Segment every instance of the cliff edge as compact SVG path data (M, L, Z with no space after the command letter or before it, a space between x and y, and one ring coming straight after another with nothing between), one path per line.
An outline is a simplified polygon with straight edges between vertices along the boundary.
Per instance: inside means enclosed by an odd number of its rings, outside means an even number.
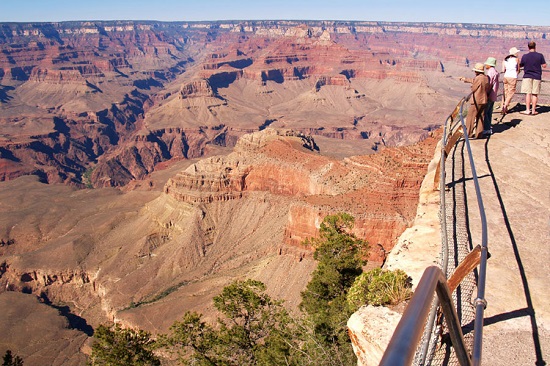
M519 106L516 111L493 121L493 135L487 139L470 141L487 219L489 258L485 297L488 303L484 318L482 359L484 364L497 365L545 365L550 357L550 307L546 296L550 275L550 266L547 260L550 254L549 239L550 196L547 183L550 178L550 108L542 106L538 116L526 116L519 113L523 108ZM428 266L430 261L438 261L439 240L436 235L423 237L438 225L437 210L428 209L437 202L429 200L430 192L420 198L415 225L405 231L387 259L386 268L404 268L416 284L423 270L418 264L418 258L424 258L423 265ZM360 365L373 365L378 363L401 316L390 310L366 306L355 313L348 323ZM456 155L464 161L463 175L447 179L447 184L453 184L463 191L464 214L467 224L467 239L472 247L481 243L481 222L472 174L463 148L458 146ZM371 327L371 318L380 317L386 320L384 326ZM424 183L433 181L428 172ZM463 328L466 335L474 330Z

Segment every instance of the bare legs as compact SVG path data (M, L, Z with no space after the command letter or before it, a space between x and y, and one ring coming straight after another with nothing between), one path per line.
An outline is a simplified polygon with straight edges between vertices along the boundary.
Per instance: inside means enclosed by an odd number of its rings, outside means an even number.
M534 115L535 113L536 115L536 108L538 100L538 94L526 94L526 112Z
M538 95L536 94L532 94L531 97L531 101L532 107L531 114L536 114L536 108L538 99Z

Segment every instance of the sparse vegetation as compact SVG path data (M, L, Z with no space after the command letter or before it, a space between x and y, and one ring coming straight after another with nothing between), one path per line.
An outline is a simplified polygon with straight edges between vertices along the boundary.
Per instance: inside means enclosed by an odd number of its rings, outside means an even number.
M208 324L198 312L187 312L182 319L171 326L169 334L160 335L157 341L152 341L148 332L121 329L118 325L113 327L99 326L95 335L96 341L92 348L91 365L159 365L159 359L153 354L153 349L163 349L177 353L180 363L188 365L282 365L349 366L357 364L351 345L346 324L351 312L347 302L348 291L361 272L368 249L368 243L357 238L349 232L353 228L354 218L346 213L326 216L321 225L319 238L304 242L315 249L314 258L319 262L306 289L303 293L300 308L304 313L304 317L291 317L281 302L273 299L265 293L266 285L254 280L236 281L225 287L220 294L213 299L215 308L221 313L215 324Z
M93 189L94 187L92 182L91 181L91 176L95 167L89 167L82 175L82 183L85 184L86 188Z
M139 307L148 304L153 303L162 299L174 292L181 287L189 283L188 281L184 281L169 287L164 290L151 298L146 300L136 302L132 301L129 306L124 310L126 310Z
M101 325L95 330L90 365L95 366L131 366L135 365L144 366L153 366L160 365L160 359L154 355L153 351L155 344L149 333L141 330L123 329L117 324L112 326Z
M400 270L391 271L376 268L358 276L349 291L347 297L347 301L350 311L356 311L360 306L368 304L376 306L385 305L396 305L410 298L412 294L410 278L404 271Z
M7 350L4 356L3 357L3 361L2 366L23 366L23 362L22 358L16 355L15 356L13 355L11 350Z

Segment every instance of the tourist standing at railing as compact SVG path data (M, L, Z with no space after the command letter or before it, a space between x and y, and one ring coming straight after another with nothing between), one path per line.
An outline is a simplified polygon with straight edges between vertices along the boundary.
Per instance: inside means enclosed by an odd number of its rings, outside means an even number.
M496 58L492 57L488 57L484 64L484 65L487 70L486 74L489 80L490 87L488 91L488 99L487 104L485 110L483 128L483 135L487 136L492 134L492 117L494 105L497 99L499 86L499 72L496 70L497 62Z
M468 110L466 124L468 136L475 138L479 138L483 136L483 122L485 109L488 99L488 93L490 88L489 79L484 73L484 64L478 62L473 69L476 75L474 79L461 77L460 80L472 84L471 89L472 93L471 104ZM476 126L476 120L477 122L477 129Z
M502 104L501 113L504 114L508 113L508 108L511 101L516 91L517 80L520 69L520 63L518 57L519 51L515 46L509 50L509 54L505 58L502 64L503 80L504 91Z
M526 110L520 113L528 115L535 115L539 113L536 110L539 92L540 93L542 74L542 68L546 68L546 62L543 55L536 51L536 43L532 41L528 43L529 52L523 55L521 59L520 65L524 70L524 74L521 88L521 92L526 94Z

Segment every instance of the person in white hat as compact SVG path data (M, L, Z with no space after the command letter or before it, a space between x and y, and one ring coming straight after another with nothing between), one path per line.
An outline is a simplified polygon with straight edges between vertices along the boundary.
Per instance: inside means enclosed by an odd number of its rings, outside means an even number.
M484 73L484 63L476 63L475 67L472 69L476 75L473 79L469 78L460 77L459 80L472 84L471 87L472 94L470 106L468 110L466 124L468 135L473 138L481 138L483 135L483 121L485 108L488 100L488 93L490 88L489 79ZM476 126L476 121L477 123L477 129ZM474 128L476 129L474 133Z
M503 115L508 113L509 104L516 91L517 80L520 69L520 65L518 57L520 50L515 47L513 47L509 50L509 54L505 58L502 63L502 70L504 79L503 82L504 89L502 105L501 112Z
M492 121L492 116L494 105L497 99L499 86L499 72L496 70L497 62L496 58L492 57L488 57L484 64L486 70L486 74L489 80L490 88L488 92L488 101L485 109L484 120L484 126L483 135L492 135L492 129L491 125Z

